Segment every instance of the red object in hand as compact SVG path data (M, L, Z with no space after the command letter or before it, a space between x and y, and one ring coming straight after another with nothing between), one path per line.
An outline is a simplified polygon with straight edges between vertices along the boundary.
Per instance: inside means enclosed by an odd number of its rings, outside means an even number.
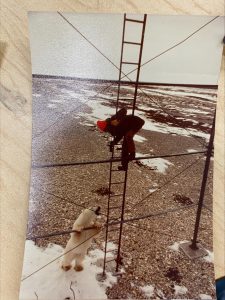
M107 122L105 121L100 120L98 121L97 122L97 126L101 131L105 131L107 124Z

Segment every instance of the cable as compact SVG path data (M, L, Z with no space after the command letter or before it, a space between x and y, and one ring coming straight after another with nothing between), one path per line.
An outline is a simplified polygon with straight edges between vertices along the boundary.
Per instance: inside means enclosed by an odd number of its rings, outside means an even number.
M140 66L143 66L172 49L181 44L192 36L200 30L220 16L218 16L216 17L204 25L187 37L187 38L159 54L143 64ZM100 53L115 67L119 70L119 68L107 57L90 41L71 23L59 12L57 13L69 24L89 43ZM59 117L57 120L50 125L44 130L32 138L34 139L38 137L43 133L47 131L47 130L58 122L62 117ZM71 113L76 110L83 105L90 101L92 99L88 99L88 100L69 112L63 116L64 117L70 113ZM126 74L125 74L122 72L124 75L121 79L125 77L127 77L131 82L131 79L126 76L128 75L135 71L137 69L135 69ZM115 83L111 84L107 87L108 88L102 90L100 93L102 93L103 92L114 84ZM144 92L145 95L152 100L148 95ZM97 97L97 96L99 93L97 93L93 98ZM197 140L198 142L200 141L198 140ZM167 112L166 113L169 115Z
M212 213L213 213L213 210L207 206L208 205L203 204L203 207Z
M169 213L175 212L186 209L192 208L196 206L198 204L194 203L189 205L177 208L174 208L159 212L155 213L153 213L145 215L139 216L125 220L124 219L124 223L126 223L131 222L148 218L163 216ZM116 225L122 222L112 222L111 225Z
M37 241L35 240L40 239L52 237L60 235L67 235L71 233L77 232L77 230L76 230L70 229L72 230L66 230L58 232L53 232L49 234L43 234L45 235L27 237L28 240L32 240ZM123 223L136 227L135 226L134 224L130 224L129 222L140 220L144 219L141 216L140 218L136 220L130 219L125 220L121 222L122 221L113 222L109 222L108 225L117 225ZM169 212L173 212L170 210L166 210L168 211L160 212L159 215L161 216L162 214L166 214ZM88 230L96 228L97 227L87 227L82 230ZM174 211L183 209L183 207L181 207L176 209ZM154 232L161 234L164 234L160 232L154 230ZM153 217L157 216L157 214L154 214L150 216ZM149 230L148 229L140 227L140 229L147 230ZM171 235L165 234L163 235L168 235L168 236L172 237ZM197 205L197 203L196 203L192 206ZM205 205L204 207L207 209L208 209ZM107 224L104 224L104 228L106 225ZM188 205L187 207L184 208L188 208ZM145 216L144 217L145 219Z
M80 231L71 229L70 230L66 230L57 232L53 232L48 234L46 234L35 236L28 236L27 239L30 240L37 241L35 240L40 239L52 237L62 235L67 235L71 233L80 233ZM94 226L89 226L91 227L86 227L81 230L88 230L95 229L98 227Z
M126 224L130 222L134 222L140 220L163 216L169 213L177 212L178 211L195 207L199 204L197 203L192 203L194 204L186 205L187 206L173 208L158 212L145 215L138 216L133 218L127 219L120 221L115 221L108 223L110 226L117 225L122 224L120 223Z
M179 239L181 238L175 235L170 235L163 232L158 231L153 229L153 230L148 229L150 228L145 228L135 224L131 223L126 223L126 225L132 226L139 229L146 231L151 231L153 234L156 233L160 235L163 235L168 236L172 238L173 237L179 238Z
M62 116L59 117L52 123L42 131L35 135L32 139L33 140L40 136L41 135L57 123L58 123L58 121L62 120L67 116L77 110L81 107L89 102L90 101L95 99L89 99L89 97L88 96L88 100L87 100L76 107L70 111L66 113ZM99 94L103 93L109 88L114 85L116 84L114 83L109 84L108 86L103 88L103 89L96 93L96 95L92 96L92 98L96 98Z
M57 13L77 32L93 47L105 58L117 69L120 71L120 68L115 65L112 61L88 39L70 22L59 12ZM206 26L212 22L220 16L217 16L202 26L191 34L186 38L180 42L173 46L168 49L167 49L158 55L144 63L144 64L139 67L141 67L146 64L158 57L169 51L183 43L199 31ZM142 91L142 93L155 103L161 110L170 116L173 117L173 115L169 114L164 108L155 101L147 94L140 88L137 88ZM182 126L180 126L184 129L199 143L204 146L206 146L201 142L196 138L196 137L192 135L188 129ZM125 74L122 70L121 73L125 76L121 78L121 79L125 77L129 79L129 81L132 81L127 75L137 70L137 67L135 70L131 71L127 74Z
M54 259L38 269L28 275L21 280L22 281L26 280L27 279L33 275L40 271L55 261L61 257L77 248L86 242L90 239L94 237L96 235L100 233L99 231L98 233L96 233L78 245L77 245L71 249L66 252L65 252Z
M186 167L182 170L176 174L168 180L162 185L154 191L146 196L142 199L133 205L131 208L132 209L138 205L139 205L145 201L147 199L167 185L177 177L179 176L187 170L191 168L191 167L199 162L202 157L199 157Z
M117 65L114 63L99 49L87 38L71 23L68 19L66 19L62 13L58 12L58 13L71 27L85 39L90 45L94 48L107 60L116 68L118 69Z
M98 164L102 163L119 162L121 161L121 158L113 158L115 159L101 160L92 161L76 162L60 163L50 164L36 165L32 165L32 168L35 169L45 168L54 167L65 167L69 166L88 165ZM136 161L140 160L151 159L168 157L187 156L191 155L202 154L206 152L204 151L197 151L195 152L191 152L179 153L163 155L147 156L139 157L132 159L132 161Z
M216 19L220 17L218 16L215 17L208 22L203 25L192 33L187 37L181 41L169 48L165 50L157 55L153 57L147 61L145 63L141 64L141 67L145 66L147 64L157 58L171 50L180 45L189 39L199 31L208 25ZM137 68L136 68L132 70L128 73L125 75L129 75L133 72L137 70ZM122 80L125 76L121 78Z
M50 192L48 192L45 190L43 190L39 188L34 188L39 191L50 195L60 199L68 201L69 200L70 200L73 202L71 203L79 207L90 210L95 212L96 211L90 208L88 208L81 204L79 204L76 202L75 202L70 198L65 198L61 196L54 194ZM99 212L99 214L103 215L107 215L106 214Z

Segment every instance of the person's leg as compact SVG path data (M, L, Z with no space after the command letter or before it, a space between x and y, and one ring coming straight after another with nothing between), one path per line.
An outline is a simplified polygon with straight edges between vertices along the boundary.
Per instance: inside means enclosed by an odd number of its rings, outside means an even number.
M122 166L117 167L121 170L122 170L126 171L128 166L128 152L127 141L125 137L123 138L122 151L122 156L121 154L122 163L121 161Z
M127 132L126 136L125 136L126 138L128 150L128 154L131 160L135 158L135 144L133 139L135 134L137 134L139 131L143 126L145 122L145 121L139 118L140 119L136 120L135 128Z
M129 131L128 131L125 137L127 145L127 149L128 155L132 153L135 153L135 144L133 138L135 134L136 133L132 130L131 130Z

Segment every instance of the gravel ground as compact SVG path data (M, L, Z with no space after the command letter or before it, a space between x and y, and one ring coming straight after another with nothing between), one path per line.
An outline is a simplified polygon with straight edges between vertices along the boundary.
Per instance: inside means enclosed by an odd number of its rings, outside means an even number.
M177 211L130 223L124 224L122 244L123 267L125 271L118 279L118 283L107 291L109 299L144 299L148 298L141 288L147 285L155 286L155 292L151 299L200 299L198 294L206 294L215 299L214 276L213 263L208 262L202 258L195 260L190 260L180 251L175 251L168 248L175 243L192 238L196 212L196 206L188 206L198 201L204 163L203 155L193 155L167 158L171 164L164 174L142 164L133 162L129 163L125 218L130 218L165 211L172 208L181 208ZM94 126L83 125L87 121L84 116L79 117L77 113L91 113L90 107L83 105L76 109L82 102L68 95L68 90L84 95L87 90L98 92L103 88L104 84L68 80L33 78L33 164L56 163L106 159L110 156L107 146L107 136L98 132ZM102 191L108 187L109 166L105 163L96 165L43 168L37 169L33 168L29 210L28 236L70 229L83 207L101 206L103 215L107 211L107 195L102 195ZM136 152L155 155L181 152L185 152L189 149L199 150L203 147L198 143L206 141L202 138L196 138L146 130L142 130L140 135L148 140L141 143L136 141ZM186 123L187 127L205 133L209 132L210 126L204 126L211 123L214 103L210 101L200 101L194 97L186 99L173 96L166 98L158 95L153 97L153 101L158 101L168 109L168 105L173 106L172 112L180 117L185 114L182 109L193 107L204 112L193 113L188 119L192 118L192 122ZM211 163L201 220L198 239L204 248L212 251L212 177L213 163ZM153 113L155 106L152 102L146 116L159 123L169 124L178 128L185 125L185 119L181 123L173 118L168 119L164 113ZM58 236L47 239L38 240L38 245L45 246L50 242L65 246L69 236ZM184 286L188 289L185 294L175 295L175 285ZM101 247L104 240L103 232L92 247ZM116 87L112 86L106 95L116 96ZM145 103L150 100L139 95L139 100ZM122 175L118 175L114 180L119 181ZM109 107L113 105L112 101L105 104ZM113 192L119 192L119 185ZM129 95L129 91L125 90L124 95ZM121 201L117 199L116 205Z

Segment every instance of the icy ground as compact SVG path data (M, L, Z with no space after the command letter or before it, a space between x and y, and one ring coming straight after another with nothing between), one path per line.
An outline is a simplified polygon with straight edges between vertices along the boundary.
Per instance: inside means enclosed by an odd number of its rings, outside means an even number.
M135 114L145 119L144 130L168 134L172 134L189 137L193 135L207 140L210 126L208 121L211 120L216 98L216 90L189 87L173 86L150 86L140 87L144 94L139 90L137 97L137 106ZM115 109L117 94L117 84L94 83L86 81L77 81L57 79L51 79L33 78L35 85L35 91L33 95L35 99L42 98L42 105L46 105L46 109L50 110L57 115L68 114L72 117L82 121L86 126L95 125L98 119L106 119L115 113ZM128 113L131 113L131 104L127 99L131 98L134 91L134 86L121 86L121 95L122 99L119 105L128 107ZM43 79L49 91L39 89L39 85L43 84ZM143 142L145 138L140 135L136 137L136 141ZM84 123L81 117L83 117L88 122Z
M161 158L156 158L152 159L148 159L140 160L139 163L145 166L147 166L151 168L157 172L159 172L165 174L167 169L169 165L172 165L172 163L165 159ZM136 157L143 157L147 156L146 154L138 153L136 153Z
M80 272L76 272L73 268L66 272L61 269L60 264L61 258L59 258L35 274L23 280L27 276L55 259L56 258L63 254L63 249L61 246L54 244L50 244L46 249L40 248L31 241L26 241L23 271L22 274L22 281L19 300L76 300L80 299L85 300L98 299L107 299L107 296L105 292L107 287L111 287L118 280L108 271L106 281L100 282L96 279L97 274L102 273L102 268L97 266L96 263L98 260L103 258L103 251L96 249L89 252L84 261L84 270Z

